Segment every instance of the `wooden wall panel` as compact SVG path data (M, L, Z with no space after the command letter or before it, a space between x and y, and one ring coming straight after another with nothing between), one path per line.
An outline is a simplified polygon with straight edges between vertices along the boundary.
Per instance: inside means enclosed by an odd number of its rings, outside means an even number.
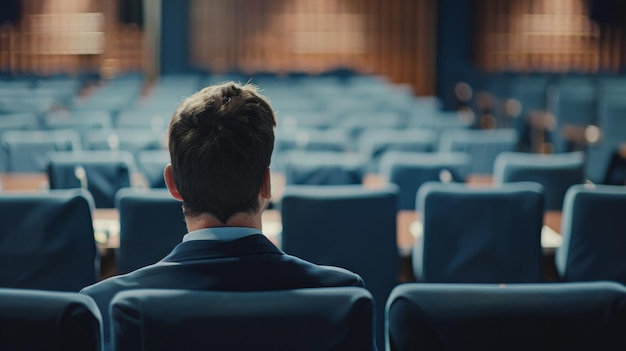
M590 73L600 71L618 71L626 61L623 53L626 46L620 39L622 30L618 28L602 33L599 26L590 19L586 0L477 0L477 45L476 56L479 67L489 71L537 71L560 72L573 71Z
M411 84L418 95L429 95L434 93L436 6L436 0L273 0L259 1L237 0L191 0L191 55L194 65L215 72L222 72L237 69L248 72L269 71L283 73L294 71L317 73L340 67L352 68L364 73L372 73L388 76L392 82Z

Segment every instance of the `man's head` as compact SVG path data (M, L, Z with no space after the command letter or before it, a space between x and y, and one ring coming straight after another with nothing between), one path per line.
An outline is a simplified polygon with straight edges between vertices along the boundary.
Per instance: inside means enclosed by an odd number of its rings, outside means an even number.
M274 128L276 124L274 113L267 99L258 93L255 87L248 84L242 86L231 82L207 87L183 101L173 115L169 127L169 149L171 160L171 172L174 184L183 204L186 216L191 216L208 213L224 224L236 213L253 213L259 210L259 195L269 173L268 169L274 144Z

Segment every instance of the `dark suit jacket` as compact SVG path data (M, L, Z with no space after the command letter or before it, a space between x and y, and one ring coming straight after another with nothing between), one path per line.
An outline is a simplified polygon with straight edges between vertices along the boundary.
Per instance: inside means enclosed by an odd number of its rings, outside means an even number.
M109 349L109 304L116 293L124 290L146 288L235 291L252 291L345 286L364 286L363 280L356 274L341 268L316 265L285 253L276 247L262 233L230 241L198 240L183 242L177 245L169 255L159 262L124 275L110 278L85 288L80 292L90 296L95 300L102 314L105 349Z

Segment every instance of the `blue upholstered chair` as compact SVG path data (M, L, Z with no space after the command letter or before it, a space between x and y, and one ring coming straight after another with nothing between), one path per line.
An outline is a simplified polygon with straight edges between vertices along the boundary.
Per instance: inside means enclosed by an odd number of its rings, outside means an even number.
M494 162L497 156L501 153L514 151L518 142L518 135L516 131L512 129L480 130L472 130L456 129L444 131L441 136L438 150L441 152L464 152L470 154L472 162L470 172L473 174L489 175L493 173Z
M14 130L5 132L0 137L0 144L6 151L8 161L6 169L10 172L19 172L26 173L30 172L41 173L45 172L48 164L48 153L55 151L75 151L81 149L80 136L76 130L27 131L20 131Z
M437 133L431 130L414 128L412 129L367 129L362 132L360 136L358 149L368 164L368 170L371 172L379 172L380 160L385 153L394 151L417 152L432 152L437 150L438 137Z
M593 182L597 184L624 184L625 178L614 180L612 175L611 164L612 160L617 156L621 147L626 141L626 118L624 118L626 111L626 102L623 97L623 92L617 93L613 92L599 98L598 119L598 126L601 132L598 141L588 146L586 156L586 176Z
M564 201L561 231L563 242L556 252L556 265L561 278L566 281L579 281L610 280L626 284L626 234L626 228L623 217L626 213L626 186L599 185L591 186L575 185L568 190Z
M399 282L399 257L396 238L397 188L393 186L377 189L369 189L357 186L288 186L285 190L281 205L283 231L282 236L282 249L289 254L297 256L315 263L343 267L361 275L368 289L377 301L385 301L390 291ZM382 322L384 307L380 302L377 306L376 319ZM382 324L379 324L378 339L382 342Z
M97 208L113 208L115 196L118 190L131 186L131 176L137 171L132 153L125 151L81 151L79 152L52 152L48 154L49 160L47 171L50 189L62 189L85 188L92 194Z
M399 188L398 199L398 204L399 210L415 210L417 191L422 184L428 181L457 182L464 182L466 177L469 173L471 161L469 154L465 153L422 153L400 152L389 152L384 155L381 160L380 174L390 183L396 184Z
M0 193L0 264L4 269L0 270L0 287L68 291L78 292L82 287L95 283L99 276L99 256L97 251L92 220L93 199L84 189L75 190L53 190L43 193L26 193L6 192Z
M556 116L555 126L550 135L555 152L567 152L576 151L576 141L580 136L587 126L597 123L597 100L595 88L591 85L585 84L578 86L566 86L562 87L557 90L554 115Z
M545 210L561 210L563 205L563 200L565 193L569 187L576 184L580 184L585 182L584 168L584 156L582 152L574 152L544 155L533 153L517 153L513 152L500 154L495 161L493 179L495 184L500 184L512 182L530 181L539 183L543 185L545 194Z
M399 286L393 291L387 303L386 320L387 351L433 350L622 350L626 348L626 288L622 285L610 282L587 282L582 283L516 284L506 286L485 284L426 284L412 283Z
M289 153L285 161L285 180L287 185L340 185L361 184L363 178L365 167L365 161L358 155L349 153L327 152L294 152Z
M105 129L91 130L85 133L83 137L83 145L85 150L122 150L131 152L134 155L141 151L148 150L159 150L164 148L164 133L156 132L152 130L144 130L137 128L127 128L125 129Z
M129 290L118 294L111 303L113 348L117 351L162 350L286 350L370 350L374 349L373 324L373 299L370 293L363 288L351 287L337 287L255 292L229 292L174 290Z
M119 190L116 197L116 207L119 211L120 221L120 243L117 255L117 265L118 273L123 274L148 265L155 263L165 257L176 245L182 241L182 237L187 233L186 226L180 202L171 197L168 191L164 189L150 189L128 188Z
M16 114L0 114L0 138L3 132L11 130L36 130L39 126L39 121L34 113L18 113ZM0 143L0 172L6 172L8 169L8 156L4 147Z
M416 209L422 214L423 232L415 241L413 253L413 269L417 281L431 283L530 283L542 281L542 257L541 234L544 214L543 203L543 190L540 184L527 182L506 184L496 187L473 187L462 184L429 182L421 186L417 194Z
M99 311L95 303L90 297L73 292L57 292L37 290L0 288L0 350L30 350L53 351L73 350L96 351L101 350L102 319Z
M44 118L44 128L49 129L72 129L76 130L81 134L90 129L97 129L112 128L113 125L111 113L107 111L99 111L56 111L47 113Z
M167 188L163 176L164 168L170 161L170 155L168 150L146 150L145 151L141 151L136 154L136 161L138 170L143 176L149 188Z

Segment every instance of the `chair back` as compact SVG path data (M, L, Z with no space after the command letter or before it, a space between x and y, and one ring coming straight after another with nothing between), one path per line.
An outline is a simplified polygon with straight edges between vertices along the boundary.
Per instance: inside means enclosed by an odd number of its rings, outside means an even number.
M584 154L581 152L573 152L547 155L531 153L512 152L500 154L495 161L493 178L495 184L530 181L539 183L543 185L545 194L545 210L562 210L564 197L567 190L571 185L584 183L585 179L584 170Z
M416 197L417 191L422 184L428 181L457 182L464 182L466 177L469 173L471 161L469 154L465 153L421 153L399 152L387 152L381 160L380 174L390 183L397 185L399 189L398 198L398 204L399 210L415 210L416 204Z
M365 163L359 155L334 152L320 152L294 151L289 154L285 160L285 180L287 185L346 185L361 184L365 167Z
M440 137L439 152L464 152L469 154L472 162L470 172L473 174L490 175L493 173L494 161L499 154L503 152L510 152L514 151L518 142L518 133L513 129L481 130L467 129L445 130Z
M570 188L566 194L562 218L561 232L563 239L562 245L557 249L556 258L556 265L562 280L567 281L578 281L609 280L626 284L626 234L626 228L623 217L626 212L626 187L613 185L597 185L593 186L575 185Z
M256 292L231 292L172 290L129 290L117 294L110 304L112 316L112 338L114 349L118 351L199 350L307 350L373 350L373 300L371 294L363 288L351 287L336 287Z
M73 151L81 149L80 135L74 130L69 129L67 130L32 130L25 131L13 130L5 132L0 135L0 140L1 146L5 149L7 158L7 171L11 172L34 173L45 173L48 163L48 153L55 151Z
M542 257L541 234L544 214L543 207L543 190L539 184L527 182L508 184L497 187L474 187L463 184L428 182L419 187L417 198L417 210L421 213L423 222L423 234L415 240L413 252L413 267L416 280L421 282L438 283L529 283L542 281Z
M485 284L429 284L411 283L398 286L387 301L386 323L387 351L431 350L624 350L626 346L626 288L619 284L608 282L579 283L521 284L504 286Z
M52 152L48 154L49 160L47 171L50 189L62 189L85 188L92 194L97 208L113 208L115 195L118 190L131 186L131 175L136 172L134 157L130 152L118 150L113 152L109 151Z
M342 267L358 274L364 279L367 288L377 301L385 301L393 288L399 281L399 257L396 237L397 189L394 185L380 189L369 189L358 186L294 186L286 188L281 205L283 231L282 236L282 249L287 253L318 264ZM377 321L383 320L384 306L380 303L377 307ZM378 340L382 341L382 322L380 322L378 330Z
M157 262L166 256L180 242L187 231L180 202L171 197L168 191L164 189L148 189L126 188L119 191L116 197L116 207L119 211L120 221L120 244L117 254L117 268L119 274L124 274L134 270Z
M0 288L0 350L25 350L58 351L73 350L98 351L102 349L102 322L101 315L94 301L88 296L72 292L58 292L24 289L18 289Z
M0 287L69 291L77 292L82 288L96 282L99 275L99 257L96 247L92 218L93 199L89 193L82 189L75 190L53 190L43 193L28 193L6 192L0 193L0 266L6 267L0 271Z

